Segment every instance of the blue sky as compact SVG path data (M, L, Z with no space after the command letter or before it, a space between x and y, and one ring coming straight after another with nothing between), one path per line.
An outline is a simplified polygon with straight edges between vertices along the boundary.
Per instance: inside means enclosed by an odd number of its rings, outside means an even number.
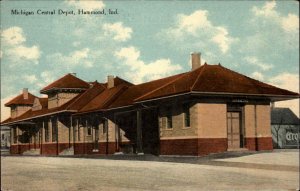
M76 72L78 77L88 81L106 81L106 75L116 75L135 83L139 83L183 72L190 70L189 59L189 54L194 51L201 52L203 62L210 64L220 63L224 66L253 78L293 91L299 92L299 3L295 1L195 1L154 1L148 2L140 1L13 1L1 1L1 120L8 115L8 110L4 109L3 104L16 95L26 86L34 95L41 96L38 91L51 82L67 73ZM90 11L105 10L106 15L77 15L78 8ZM295 100L276 104L280 106L290 107L299 114L299 101ZM11 15L11 9L33 11L35 15ZM75 15L64 16L57 13L58 9L65 10L74 10ZM56 15L36 15L39 9L46 11L56 10ZM109 9L118 11L117 15L108 14Z

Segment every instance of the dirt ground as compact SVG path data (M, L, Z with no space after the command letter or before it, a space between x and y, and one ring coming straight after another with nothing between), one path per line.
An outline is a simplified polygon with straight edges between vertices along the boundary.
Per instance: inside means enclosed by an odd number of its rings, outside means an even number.
M121 190L181 190L179 191L188 190L192 191L205 190L295 190L299 189L299 154L298 150L276 150L278 151L269 152L234 154L216 155L212 157L170 157L136 156L131 157L123 156L119 156L83 158L19 156L1 156L1 190L24 191L35 191L51 190L55 191L90 190L103 190L108 191Z

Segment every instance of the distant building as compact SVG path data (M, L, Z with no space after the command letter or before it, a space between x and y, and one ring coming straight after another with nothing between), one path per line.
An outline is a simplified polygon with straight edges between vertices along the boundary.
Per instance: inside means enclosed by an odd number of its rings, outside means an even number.
M0 127L1 135L1 150L9 149L10 147L10 128L7 126L2 126Z
M299 148L300 129L299 122L299 118L288 108L272 108L271 113L271 120L272 136L273 144L274 148Z
M200 53L193 53L191 57L192 69L187 72L136 85L114 76L108 76L106 83L98 83L97 81L90 83L80 79L75 74L68 74L50 84L44 88L40 92L47 95L47 98L39 98L29 93L27 89L4 105L11 108L11 117L1 123L11 127L12 139L10 153L15 154L23 154L30 151L43 155L90 154L139 153L162 155L188 155L201 156L209 154L230 151L249 150L256 151L273 149L271 129L271 114L270 103L274 102L299 98L299 94L269 85L243 75L224 67L219 64L215 65L201 64Z

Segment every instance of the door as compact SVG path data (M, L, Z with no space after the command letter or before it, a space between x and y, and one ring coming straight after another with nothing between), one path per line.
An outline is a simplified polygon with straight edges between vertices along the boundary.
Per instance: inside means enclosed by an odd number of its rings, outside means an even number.
M228 146L228 150L232 150L236 149L241 148L241 127L240 116L240 112L227 112L227 128Z

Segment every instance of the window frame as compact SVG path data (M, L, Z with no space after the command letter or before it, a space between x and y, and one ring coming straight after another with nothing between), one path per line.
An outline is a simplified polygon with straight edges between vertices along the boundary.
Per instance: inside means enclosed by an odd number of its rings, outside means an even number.
M183 127L186 128L190 128L191 126L191 115L190 111L191 105L190 103L184 103L182 109L183 107Z
M172 116L173 118L172 113L173 115L172 106L168 106L167 108L166 106L166 117L165 117L166 119L165 124L166 122L165 127L165 129L170 130L174 129L173 128L173 121Z

